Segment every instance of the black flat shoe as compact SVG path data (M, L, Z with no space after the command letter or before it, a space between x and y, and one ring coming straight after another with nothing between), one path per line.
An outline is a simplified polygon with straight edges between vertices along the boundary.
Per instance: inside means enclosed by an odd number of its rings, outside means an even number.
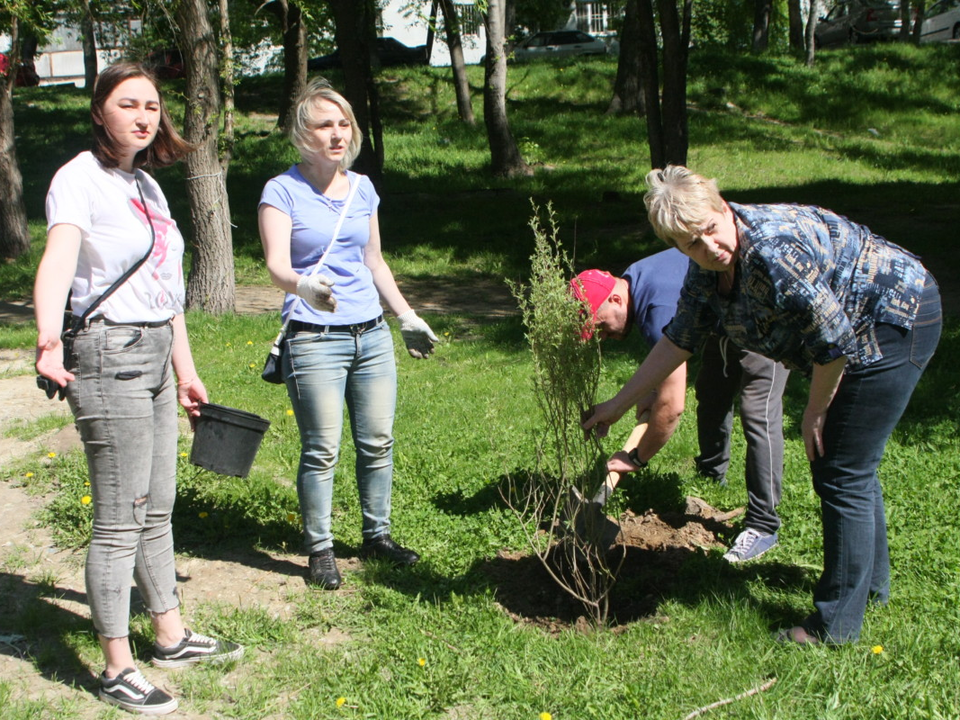
M399 566L411 566L418 562L421 557L415 552L405 548L393 541L389 535L382 535L376 538L364 540L360 549L360 557L364 559L383 559Z
M309 558L307 583L324 589L335 590L342 584L342 579L335 562L335 556L331 547L318 553L312 554Z

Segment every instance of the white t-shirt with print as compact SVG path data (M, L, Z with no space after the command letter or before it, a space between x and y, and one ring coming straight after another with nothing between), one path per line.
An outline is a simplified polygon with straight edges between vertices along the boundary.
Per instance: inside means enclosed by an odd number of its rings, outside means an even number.
M150 322L166 320L183 311L185 296L182 263L184 240L170 213L166 199L155 180L143 171L132 174L116 169L105 169L88 150L61 167L53 179L46 200L47 229L59 224L72 224L81 230L81 242L76 273L72 285L72 312L79 316L149 250L151 239L150 221L157 238L150 257L139 270L103 302L94 312L116 322ZM137 187L138 178L149 213L149 223Z

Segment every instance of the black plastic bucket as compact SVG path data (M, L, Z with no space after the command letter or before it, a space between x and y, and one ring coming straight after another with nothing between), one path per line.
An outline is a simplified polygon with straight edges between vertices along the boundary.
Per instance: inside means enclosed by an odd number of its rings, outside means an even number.
M245 478L249 472L264 435L270 425L269 421L249 412L214 404L201 403L193 440L190 463L220 474Z

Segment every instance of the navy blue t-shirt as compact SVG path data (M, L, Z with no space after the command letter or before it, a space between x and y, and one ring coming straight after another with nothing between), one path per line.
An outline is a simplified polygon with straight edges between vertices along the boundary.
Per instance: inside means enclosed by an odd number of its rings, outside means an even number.
M674 247L643 259L631 265L622 275L629 285L635 325L639 328L643 338L651 347L657 343L663 335L663 330L675 315L680 294L690 262L689 258Z

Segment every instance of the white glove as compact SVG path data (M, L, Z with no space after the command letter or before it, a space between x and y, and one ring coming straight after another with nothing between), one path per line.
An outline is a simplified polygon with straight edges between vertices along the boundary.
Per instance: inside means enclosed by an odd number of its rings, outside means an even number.
M417 359L423 359L429 356L434 350L434 343L439 342L438 338L429 327L426 322L417 316L413 309L397 317L400 324L401 334L411 356Z
M302 275L298 281L295 293L316 310L330 312L335 312L338 303L332 293L332 288L336 282L319 272L312 275Z

